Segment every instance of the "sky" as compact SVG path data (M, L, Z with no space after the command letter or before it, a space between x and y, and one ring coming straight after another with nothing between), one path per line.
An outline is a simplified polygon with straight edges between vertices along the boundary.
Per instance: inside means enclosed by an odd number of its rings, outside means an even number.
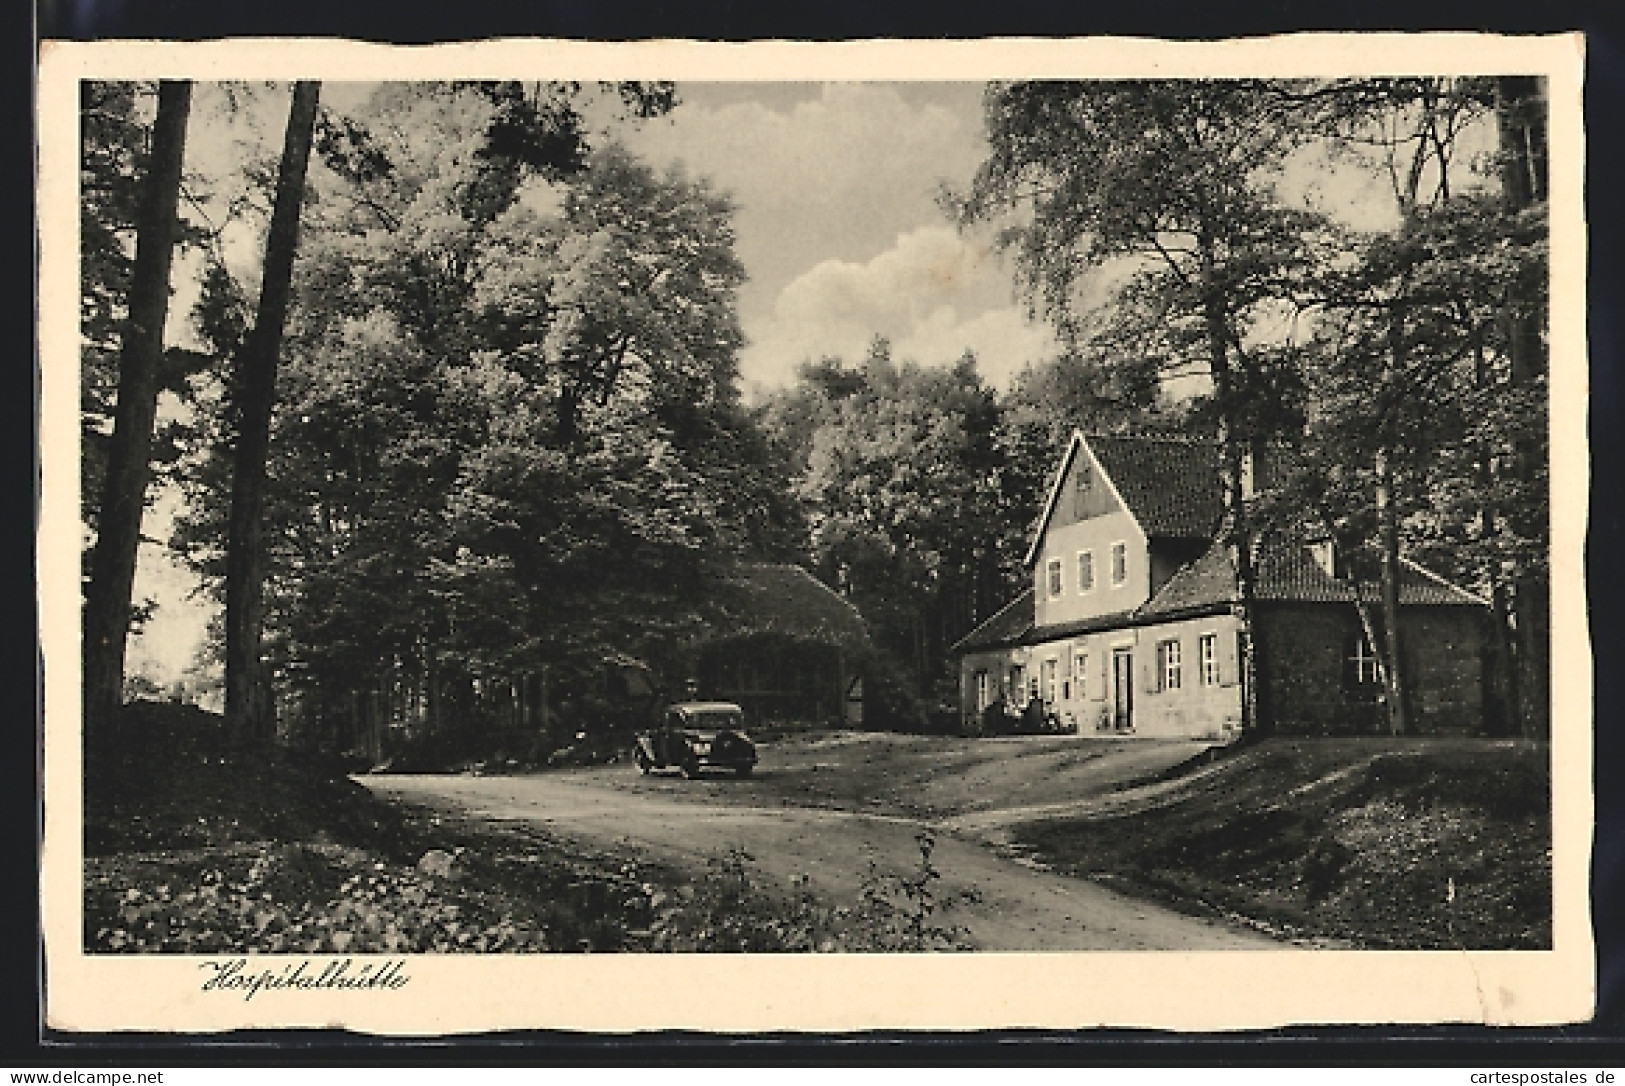
M962 235L937 204L942 185L966 186L986 151L979 83L682 84L678 109L623 136L628 147L655 165L682 162L691 175L706 177L736 201L737 251L750 277L740 293L739 310L747 341L740 364L747 395L791 382L799 362L829 354L856 362L877 333L892 341L894 356L928 364L950 364L968 349L976 352L984 376L1002 387L1025 364L1054 351L1047 329L1025 320L1007 262L992 250L987 232Z

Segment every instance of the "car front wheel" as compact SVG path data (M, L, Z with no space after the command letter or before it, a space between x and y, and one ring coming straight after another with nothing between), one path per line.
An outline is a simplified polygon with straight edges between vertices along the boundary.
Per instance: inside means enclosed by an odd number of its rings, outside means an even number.
M686 778L692 779L696 779L700 776L701 770L700 764L697 758L691 755L683 761L681 768Z
M640 772L645 775L649 774L652 768L651 763L647 755L646 755L641 748L635 751L634 759Z

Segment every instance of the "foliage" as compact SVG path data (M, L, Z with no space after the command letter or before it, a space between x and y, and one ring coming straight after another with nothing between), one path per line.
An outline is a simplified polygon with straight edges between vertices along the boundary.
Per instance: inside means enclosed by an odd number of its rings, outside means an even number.
M514 915L513 906L424 875L417 869L373 860L371 853L335 845L275 845L263 842L250 847L142 861L102 862L94 866L87 887L86 933L88 950L217 954L231 952L328 954L363 953L386 954L450 952L502 953L550 950L547 933L534 919Z
M93 524L105 469L104 442L110 430L117 377L117 360L134 252L134 236L148 131L138 115L138 103L145 93L138 83L89 81L81 82L81 183L80 226L82 362L80 388L83 445L81 497L87 521Z
M1000 564L1008 530L999 484L998 404L968 355L948 369L893 362L888 344L878 339L861 367L849 369L835 359L805 368L801 385L769 403L767 420L791 464L804 464L795 486L807 509L812 563L821 577L851 599L875 631L882 649L905 667L922 695L942 667L948 645L1001 602L1008 587Z
M752 855L734 848L711 860L706 877L674 894L646 886L653 915L646 933L649 949L658 951L783 953L792 952L922 952L972 949L964 929L942 923L938 914L955 903L939 897L933 885L942 877L930 860L935 841L927 830L919 835L920 861L916 871L901 873L885 873L872 863L861 884L858 902L853 906L826 904L805 875L795 878L786 892L773 887L756 872Z
M1151 286L1165 295L1165 310L1201 316L1215 306L1221 307L1231 347L1239 347L1249 314L1262 302L1287 295L1305 258L1304 234L1316 225L1313 218L1272 198L1282 162L1296 140L1293 109L1273 84L1242 80L1069 83L1048 81L991 85L986 98L991 151L967 191L953 199L955 210L965 222L1003 218L1009 211L1028 210L1027 222L1006 221L1001 238L1015 251L1024 288L1070 343L1082 338L1089 309L1080 305L1081 276L1089 269L1127 258L1135 276L1113 294L1122 301ZM1170 344L1206 363L1208 327L1186 323L1187 336Z
M931 861L936 839L930 830L922 830L915 836L921 857L917 869L912 872L890 875L883 873L872 863L862 888L858 914L872 944L868 949L890 952L920 952L970 949L971 945L964 929L942 923L939 914L953 906L957 899L942 897L935 884L943 877Z
M743 274L732 252L731 208L703 182L656 174L614 146L553 160L559 146L530 147L543 87L386 84L353 116L324 115L317 142L323 161L299 266L273 443L271 655L307 709L323 720L354 714L355 699L381 690L421 719L431 710L462 715L509 679L526 683L544 666L568 682L614 651L656 657L695 628L704 587L717 563L744 552L777 557L795 551L794 507L749 413L737 401L735 291ZM200 573L218 578L223 470L206 458L191 475L192 515L177 540ZM658 87L637 92L656 96L637 111L661 109ZM206 293L214 314L230 307Z

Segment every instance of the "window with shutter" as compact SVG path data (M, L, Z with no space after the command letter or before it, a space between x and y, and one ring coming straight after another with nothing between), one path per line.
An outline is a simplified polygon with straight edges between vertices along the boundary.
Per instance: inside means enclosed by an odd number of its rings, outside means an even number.
M1232 686L1240 682L1240 643L1241 633L1238 629L1233 635L1218 638L1220 658L1219 664L1220 686Z
M1201 682L1204 687L1217 686L1220 681L1217 634L1208 633L1200 636L1198 641Z
M1181 686L1182 674L1181 643L1176 639L1160 641L1157 647L1158 681L1157 690L1178 690Z

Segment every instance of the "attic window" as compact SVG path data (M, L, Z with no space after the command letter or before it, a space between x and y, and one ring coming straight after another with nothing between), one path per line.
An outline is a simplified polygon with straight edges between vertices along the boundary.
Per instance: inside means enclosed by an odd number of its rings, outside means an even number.
M1048 594L1052 597L1057 597L1061 595L1063 590L1062 573L1062 563L1060 558L1050 559L1047 565L1047 582Z
M1336 557L1332 540L1328 539L1323 539L1310 542L1309 548L1316 562L1325 574L1330 577L1337 577Z
M1123 585L1127 579L1127 560L1126 543L1122 542L1112 543L1111 554L1111 580L1114 587Z
M1075 495L1079 498L1084 497L1092 487L1092 474L1087 463L1080 460L1075 467L1074 476Z

